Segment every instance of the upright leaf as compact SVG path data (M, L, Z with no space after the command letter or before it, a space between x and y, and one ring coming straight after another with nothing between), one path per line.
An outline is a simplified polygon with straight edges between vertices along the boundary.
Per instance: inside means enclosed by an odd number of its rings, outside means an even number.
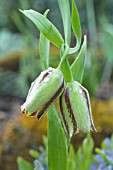
M70 48L69 53L70 54L71 54L77 51L80 47L82 34L80 21L78 11L74 0L72 0L72 27L74 34L76 38L76 46L74 48Z
M24 11L20 10L20 11L32 21L37 27L42 34L51 42L56 46L59 47L64 43L63 39L61 35L55 26L44 16L38 12L35 11L30 9L31 10L22 10Z
M40 48L40 57L42 68L42 70L44 70L49 67L49 57L48 53L49 55L50 41L42 34L40 34L40 40L39 44Z
M58 0L58 2L60 9L62 17L64 29L65 37L65 44L66 42L69 46L70 45L71 31L71 22L70 13L70 9L69 0Z
M88 134L86 138L85 138L83 142L82 147L83 158L84 158L82 162L81 160L80 169L81 170L86 169L90 169L90 165L92 157L92 155L94 144L93 140L90 134Z
M65 134L62 126L56 109L55 106L52 106L48 114L48 166L49 170L67 170L67 147L66 142L67 142Z
M73 145L71 144L69 148L69 152L68 163L68 170L76 170L76 163L77 165L76 161L76 157Z
M82 83L83 76L84 70L85 57L86 53L87 43L87 39L85 35L84 37L84 41L80 51L77 57L71 66L71 70L74 78L74 80L79 81L77 82Z
M47 69L49 66L49 54L50 46L50 42L41 32L40 34L39 48L40 52L40 57L42 69L43 70ZM46 10L45 15L44 13L45 18L46 16L49 11L50 10Z

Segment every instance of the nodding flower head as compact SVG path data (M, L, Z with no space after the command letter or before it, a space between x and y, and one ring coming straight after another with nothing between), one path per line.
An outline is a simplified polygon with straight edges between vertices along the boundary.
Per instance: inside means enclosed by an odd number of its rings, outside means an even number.
M74 82L68 83L67 84L63 93L60 98L60 103L61 115L61 119L63 123L65 131L66 131L67 135L72 136L78 132L79 130L85 133L91 132L89 131L91 130L96 131L96 130L93 123L91 111L89 96L88 92L82 85L75 81Z
M39 120L45 111L46 112L50 105L62 94L64 87L64 80L62 72L60 70L52 68L49 68L41 73L37 79L31 84L31 87L28 93L28 95L25 102L21 107L22 112L27 114L29 116L37 116Z

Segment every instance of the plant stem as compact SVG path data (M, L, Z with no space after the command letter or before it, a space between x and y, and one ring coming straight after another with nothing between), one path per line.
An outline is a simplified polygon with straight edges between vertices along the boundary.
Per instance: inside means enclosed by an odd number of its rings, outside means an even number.
M64 76L64 78L66 82L70 82L74 81L73 78L72 73L70 67L70 65L68 61L67 56L69 50L69 46L67 44L63 44L65 45L62 45L60 54L61 60L57 68L57 69L61 70Z
M66 59L69 49L69 46L66 44L64 44L61 48L61 60L57 68L57 69L61 69L61 68L63 64Z

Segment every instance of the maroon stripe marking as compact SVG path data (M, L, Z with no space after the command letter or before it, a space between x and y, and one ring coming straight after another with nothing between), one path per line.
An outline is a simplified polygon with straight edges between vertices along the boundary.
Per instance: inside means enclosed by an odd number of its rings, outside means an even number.
M44 74L42 78L39 83L41 83L50 73L54 70L48 70L48 72Z
M82 90L84 98L86 99L86 103L88 108L90 121L91 125L91 129L94 131L96 131L96 129L93 122L92 117L92 115L90 111L90 106L88 98L87 93L84 89L80 87L81 91Z
M49 74L49 72L45 73L39 83L41 83Z
M69 97L69 89L68 87L65 91L64 95L65 99L65 100L69 114L70 119L71 118L73 125L73 136L77 131L77 124L74 116L73 109L72 109Z
M38 78L42 75L39 75L39 77L37 77L33 83L32 87L30 88L26 101L28 99L33 88ZM42 78L39 83L41 83L49 74L49 73L53 71L54 70L49 70L49 71L45 73L42 77Z
M30 116L31 117L33 117L37 115L37 112L33 112Z
M60 98L60 107L61 113L63 120L65 126L66 132L68 135L70 134L69 129L69 127L64 115L62 104L62 95Z
M39 120L42 115L51 104L57 97L59 95L62 90L64 86L64 79L61 85L54 95L50 98L50 99L43 107L38 113L37 117Z

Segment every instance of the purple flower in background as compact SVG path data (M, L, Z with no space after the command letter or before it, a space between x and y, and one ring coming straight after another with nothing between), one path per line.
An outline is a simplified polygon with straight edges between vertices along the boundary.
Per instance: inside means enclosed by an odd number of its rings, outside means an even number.
M112 147L113 146L112 142L110 138L106 137L104 140L104 144L108 147Z
M98 153L96 156L96 161L97 159L98 163L103 163L104 161L104 160Z

